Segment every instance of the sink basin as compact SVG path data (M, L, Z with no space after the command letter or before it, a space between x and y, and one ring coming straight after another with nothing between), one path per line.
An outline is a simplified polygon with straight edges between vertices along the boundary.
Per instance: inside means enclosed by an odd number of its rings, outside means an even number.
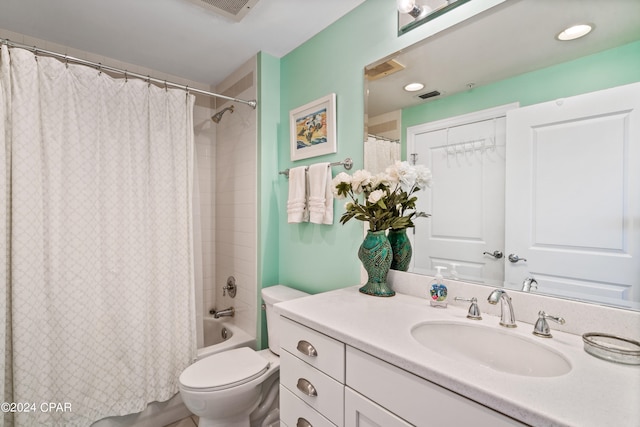
M552 377L564 375L571 371L571 365L567 359L559 353L533 340L514 334L512 330L502 330L484 326L452 322L426 322L414 326L411 331L412 336L421 344L431 350L451 358L464 362L478 364L499 371L511 374L534 377Z

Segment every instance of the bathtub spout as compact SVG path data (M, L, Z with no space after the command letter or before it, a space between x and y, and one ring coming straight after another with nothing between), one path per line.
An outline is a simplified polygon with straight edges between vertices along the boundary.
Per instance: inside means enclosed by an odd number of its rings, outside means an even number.
M235 311L233 307L232 307L218 311L214 309L211 309L210 312L216 319L222 317L233 317L235 313Z

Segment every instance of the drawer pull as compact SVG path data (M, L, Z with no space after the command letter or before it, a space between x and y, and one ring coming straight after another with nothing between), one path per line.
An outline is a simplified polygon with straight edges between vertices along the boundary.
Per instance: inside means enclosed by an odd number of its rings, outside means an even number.
M310 423L304 418L300 417L297 421L296 427L313 427L311 423Z
M314 346L307 341L303 340L300 340L297 345L297 350L304 354L304 355L312 357L316 357L317 356L317 352Z
M316 390L314 386L307 380L303 378L299 378L297 383L297 387L300 391L308 396L315 397L318 395Z

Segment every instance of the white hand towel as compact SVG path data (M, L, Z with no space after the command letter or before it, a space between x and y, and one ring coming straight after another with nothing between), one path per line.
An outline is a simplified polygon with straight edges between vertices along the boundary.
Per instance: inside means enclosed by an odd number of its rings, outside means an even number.
M306 167L302 166L302 167L291 168L289 172L289 193L287 205L288 223L295 223L308 222L309 218L309 214L307 206L307 192Z
M333 224L333 192L331 187L332 179L330 165L329 163L319 163L310 166L308 174L309 184L309 199L308 203L310 216L310 220L312 223L329 225Z

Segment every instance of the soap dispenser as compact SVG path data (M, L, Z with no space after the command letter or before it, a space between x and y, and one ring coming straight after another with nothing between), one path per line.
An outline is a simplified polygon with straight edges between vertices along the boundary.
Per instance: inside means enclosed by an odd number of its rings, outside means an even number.
M446 267L442 266L435 266L437 271L435 277L431 283L430 290L430 294L431 298L430 305L433 307L446 308L447 306L446 297L447 299L447 288L444 283L444 279L441 270L446 269Z

